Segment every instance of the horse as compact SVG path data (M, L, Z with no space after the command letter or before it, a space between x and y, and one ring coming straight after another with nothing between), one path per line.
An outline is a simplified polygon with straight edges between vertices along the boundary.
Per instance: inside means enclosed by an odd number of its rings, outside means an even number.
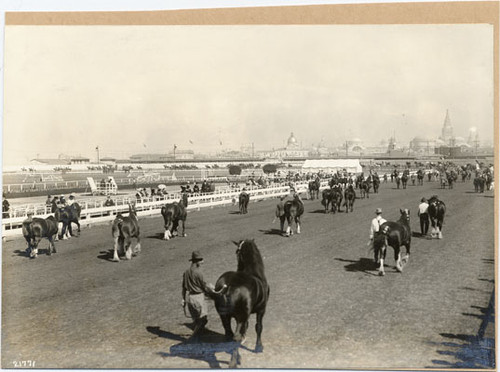
M424 175L424 171L421 169L420 168L417 172L417 175L418 185L421 186L423 185Z
M404 189L406 189L408 181L408 175L405 170L405 173L404 171L401 177L401 181L402 187ZM398 187L399 189L399 186Z
M81 206L76 202L71 205L57 208L55 212L54 211L54 216L58 223L62 223L61 235L62 239L66 239L73 236L72 227L72 223L76 224L78 228L78 235L80 235L81 230L79 220L81 212Z
M369 198L370 182L365 180L366 181L362 181L359 186L360 190L361 198Z
M378 193L379 188L380 184L380 179L378 175L374 175L376 176L373 176L373 189L374 193Z
M446 207L445 203L441 201L434 195L428 201L429 205L428 212L431 222L432 229L431 232L431 237L436 237L440 239L442 238L442 228L446 211Z
M112 235L114 239L114 250L113 261L118 262L120 261L118 254L118 248L120 253L124 253L127 260L131 260L133 252L135 255L141 251L140 236L140 230L135 207L135 203L129 203L129 216L123 217L121 213L118 213L112 225ZM132 238L136 238L137 243L132 253L131 243Z
M333 201L332 199L334 194L332 189L324 189L322 193L322 199L321 203L325 208L325 214L328 213L329 207L332 202L333 205Z
M332 212L335 213L338 211L340 212L341 205L343 198L342 192L340 187L333 187L332 190L332 196L331 200Z
M317 177L313 180L310 180L308 184L309 193L311 198L311 200L318 199L319 197L320 185L321 185L319 177Z
M40 218L28 218L27 220L23 221L22 228L23 235L28 244L27 252L31 258L36 258L38 253L38 245L42 238L47 238L49 242L49 246L47 254L50 255L57 252L55 248L54 242L56 239L58 232L58 223L54 216L50 216L44 219Z
M164 226L165 230L164 235L164 240L168 240L174 236L177 232L178 226L180 221L182 224L182 231L181 236L184 237L186 236L185 231L185 223L187 216L188 194L183 192L180 202L169 203L161 208L161 213L164 219Z
M354 189L352 185L349 185L347 189L345 190L344 195L344 204L346 207L346 213L350 212L349 211L353 212L353 206L356 198L356 194Z
M397 222L388 221L383 223L380 227L379 232L375 234L373 244L375 258L380 264L378 271L380 276L385 275L384 266L384 262L386 255L387 247L389 246L393 247L396 264L396 269L398 272L402 272L410 257L410 253L411 237L412 233L410 225L410 212L408 209L400 210L401 216ZM406 246L406 255L402 260L401 256L401 246Z
M488 191L492 189L493 179L493 178L490 172L487 172L485 176L485 187Z
M247 209L249 203L250 197L250 195L244 191L242 191L239 195L239 206L240 214L245 214L248 212Z
M218 295L213 295L215 307L221 319L226 338L237 342L230 361L229 368L235 368L242 361L238 350L245 338L249 320L251 314L256 314L256 324L255 328L257 336L255 352L263 352L261 337L263 326L263 318L265 314L270 291L264 271L264 263L260 252L256 245L254 240L243 240L238 243L234 242L238 247L236 251L237 261L237 271L226 272L220 276L215 285L215 291L222 293ZM236 319L236 327L234 333L231 328L231 318Z
M395 175L396 186L397 184L397 189L401 188L400 187L401 182L401 178L398 174L396 177Z
M446 173L446 176L448 184L449 189L453 189L453 185L455 181L456 181L458 177L456 173L453 171L448 172L450 173Z
M298 197L293 197L295 199L286 201L283 206L283 213L280 217L280 223L281 231L284 232L284 223L286 219L288 226L287 225L286 236L288 237L293 235L292 223L295 223L296 227L297 234L300 234L301 226L300 218L304 211L304 206L302 202Z
M479 192L484 193L485 187L485 181L486 181L484 176L480 175L481 176L476 176L473 181L475 192Z

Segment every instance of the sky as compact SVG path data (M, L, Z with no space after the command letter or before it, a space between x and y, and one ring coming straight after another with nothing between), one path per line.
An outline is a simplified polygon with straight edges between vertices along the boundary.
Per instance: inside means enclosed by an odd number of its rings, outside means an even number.
M395 134L398 144L405 146L415 136L434 138L439 136L448 109L456 136L468 137L471 127L476 129L482 142L493 143L493 26L471 25L359 25L249 26L6 26L5 31L3 145L3 165L21 164L32 158L54 158L61 154L88 156L95 161L97 145L101 156L126 157L132 154L148 152L165 153L174 149L211 153L252 144L259 150L283 147L291 131L304 148L316 145L337 146L349 139L360 138L366 146L375 145Z

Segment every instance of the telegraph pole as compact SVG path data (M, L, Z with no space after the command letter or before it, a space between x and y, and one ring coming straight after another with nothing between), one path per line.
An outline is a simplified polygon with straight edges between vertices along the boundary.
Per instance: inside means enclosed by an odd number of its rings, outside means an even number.
M99 151L99 146L95 146L97 147L95 148L97 153L97 164L101 163L100 162Z

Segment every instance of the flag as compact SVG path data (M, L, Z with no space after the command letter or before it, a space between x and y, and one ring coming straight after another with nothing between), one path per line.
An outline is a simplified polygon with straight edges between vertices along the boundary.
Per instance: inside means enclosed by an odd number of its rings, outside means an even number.
M99 150L99 146L95 146L97 147L94 149Z
M178 148L177 147L175 143L174 146L174 150Z
M146 144L143 143L143 147L146 148L147 147Z
M221 140L219 141L220 143L221 146L223 144Z
M188 141L192 144L193 144L193 141L191 140Z

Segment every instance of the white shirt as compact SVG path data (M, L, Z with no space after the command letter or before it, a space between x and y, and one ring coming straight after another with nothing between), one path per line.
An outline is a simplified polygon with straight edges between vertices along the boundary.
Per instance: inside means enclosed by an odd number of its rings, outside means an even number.
M423 202L420 204L419 205L418 209L419 207L418 215L425 213L428 213L428 209L429 205L427 202Z
M370 232L370 239L373 239L374 235L374 233L379 231L380 227L383 223L387 222L381 215L377 215L372 221L371 223Z

